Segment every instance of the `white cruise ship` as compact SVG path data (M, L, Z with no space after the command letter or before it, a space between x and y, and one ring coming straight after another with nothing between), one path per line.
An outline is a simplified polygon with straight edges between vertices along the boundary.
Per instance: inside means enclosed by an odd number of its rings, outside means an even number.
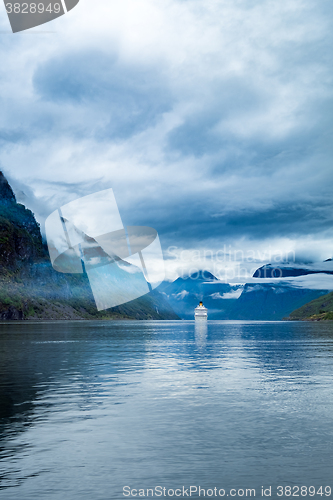
M200 301L199 306L196 307L195 310L194 314L195 320L207 320L208 315L207 312L207 308L203 306L203 303L201 302Z

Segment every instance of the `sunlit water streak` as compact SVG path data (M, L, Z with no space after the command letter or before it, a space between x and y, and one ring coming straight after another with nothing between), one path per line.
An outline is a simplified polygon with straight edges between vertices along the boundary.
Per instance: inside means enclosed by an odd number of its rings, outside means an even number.
M109 500L125 498L122 493L123 485L145 489L160 485L170 488L194 485L223 488L256 488L259 498L261 485L273 485L273 493L277 485L333 485L333 398L332 379L333 357L333 323L300 323L212 322L196 325L192 322L98 322L16 323L0 325L0 465L1 469L0 496L5 500Z

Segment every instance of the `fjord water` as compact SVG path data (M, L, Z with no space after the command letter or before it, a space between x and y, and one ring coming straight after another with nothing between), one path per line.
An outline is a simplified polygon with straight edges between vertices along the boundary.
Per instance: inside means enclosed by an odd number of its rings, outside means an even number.
M195 325L193 321L133 322L96 321L92 322L14 323L0 325L0 497L6 500L111 500L125 498L122 487L127 486L140 490L160 486L173 489L196 485L205 488L256 488L256 498L261 498L261 486L272 487L272 498L277 498L276 487L280 485L333 486L333 323L255 322L210 321Z

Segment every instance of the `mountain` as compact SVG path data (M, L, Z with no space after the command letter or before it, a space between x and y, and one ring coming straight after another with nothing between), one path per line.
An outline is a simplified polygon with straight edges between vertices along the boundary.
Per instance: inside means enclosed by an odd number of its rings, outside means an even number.
M321 299L332 290L333 270L332 258L320 263L290 263L268 264L259 268L254 274L252 281L242 285L222 283L213 275L207 271L201 271L186 277L181 277L171 283L166 281L156 290L131 302L105 311L97 312L88 279L86 275L64 274L54 271L51 265L46 247L42 240L39 225L36 221L32 212L16 201L13 191L3 174L0 171L0 319L91 319L95 318L168 319L193 319L194 309L201 299L208 309L209 319L270 320L279 320L289 316L293 318L294 312L315 299Z
M304 264L306 263L297 264L299 263L290 263L288 262L279 264L279 265L268 264L257 269L253 275L254 278L277 278L288 277L305 276L305 275L322 273L329 274L333 274L333 270L332 259L327 259L326 261L318 263Z
M43 244L40 228L32 212L17 202L11 187L1 171L0 174L0 320L25 319L141 319L179 319L163 295L156 290L140 298L122 305L103 311L97 312L87 275L83 274L65 274L57 272L52 267L45 244Z
M322 263L309 264L281 263L278 267L269 264L258 269L250 281L243 285L235 285L219 282L216 277L207 271L202 271L187 277L181 277L171 283L164 283L158 288L163 293L175 312L183 319L193 319L194 309L201 299L208 310L209 319L250 320L281 320L289 315L294 310L299 308L308 302L327 294L333 287L333 260L328 260Z
M308 302L318 298L328 293L332 288L333 279L330 277L333 273L333 263L331 259L326 260L328 261L310 264L302 263L295 263L285 262L278 265L268 264L259 268L253 275L254 281L246 284L234 310L233 319L268 320L281 320L286 317L294 310L299 308Z
M229 319L233 309L241 292L242 288L238 285L233 286L226 283L220 283L218 279L208 271L200 271L186 277L180 277L173 282L165 282L157 289L163 293L174 311L183 319L194 319L194 309L201 300L209 312L209 319Z
M32 263L37 259L45 254L43 247L39 225L36 221L31 211L27 209L22 205L16 202L15 196L10 186L1 171L0 174L0 273L4 275L9 272L17 271Z
M290 314L293 310L302 306L302 305L327 293L328 289L320 290L315 290L306 288L291 286L287 283L274 284L270 283L262 283L258 284L246 284L240 297L233 311L232 319L243 320L261 320L266 321L281 320Z
M291 312L287 319L292 320L311 320L315 321L324 320L333 320L333 291L328 294L324 295L319 298L314 300Z

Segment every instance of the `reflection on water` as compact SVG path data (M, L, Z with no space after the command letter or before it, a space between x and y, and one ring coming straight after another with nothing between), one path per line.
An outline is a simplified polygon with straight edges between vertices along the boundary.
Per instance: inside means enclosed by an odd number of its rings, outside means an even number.
M203 349L206 345L207 337L207 332L208 324L206 319L202 320L198 319L195 322L195 340L196 344L198 347Z
M332 476L333 412L332 383L333 325L308 323L204 322L185 321L171 322L100 322L18 323L0 325L0 460L2 497L6 500L105 500L123 498L122 487L149 488L159 485L172 488L195 484L205 487L257 488L259 497L260 485L329 485Z

